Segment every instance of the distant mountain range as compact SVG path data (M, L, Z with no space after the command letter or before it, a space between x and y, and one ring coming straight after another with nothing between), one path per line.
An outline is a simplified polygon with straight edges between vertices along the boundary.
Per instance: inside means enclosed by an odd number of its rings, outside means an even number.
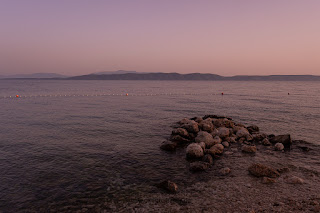
M58 74L52 73L38 73L32 74L18 75L0 76L1 79L49 79L72 80L186 80L219 81L320 81L320 76L310 75L274 75L260 76L256 75L252 76L248 75L239 75L230 77L226 77L214 74L193 73L189 74L169 73L147 73L132 71L118 70L120 71L109 71L94 73L86 75L76 76L70 77Z
M73 80L193 80L216 81L224 81L228 80L233 81L320 81L320 76L308 75L280 75L258 76L238 76L226 77L214 74L209 74L193 73L189 74L169 73L125 73L123 74L93 74L78 76L71 77L66 79Z

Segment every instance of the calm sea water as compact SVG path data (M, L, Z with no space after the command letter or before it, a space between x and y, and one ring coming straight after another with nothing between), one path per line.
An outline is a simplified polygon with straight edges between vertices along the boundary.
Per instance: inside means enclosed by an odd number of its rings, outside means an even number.
M161 180L169 178L183 184L194 181L200 181L201 177L188 173L183 151L172 154L161 151L158 146L171 132L171 124L185 117L202 116L206 114L214 114L230 116L237 122L259 125L262 132L280 134L290 133L294 139L302 139L320 145L320 82L238 82L168 81L62 81L40 80L0 80L0 89L0 211L8 212L25 211L37 211L47 209L77 209L84 205L94 205L124 196L130 197L142 192L149 186ZM18 94L22 98L8 98Z

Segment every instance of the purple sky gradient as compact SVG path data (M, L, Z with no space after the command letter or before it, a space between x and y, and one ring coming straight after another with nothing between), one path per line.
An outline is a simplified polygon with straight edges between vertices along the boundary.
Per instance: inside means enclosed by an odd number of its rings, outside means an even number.
M88 74L94 72L120 70L133 70L143 72L170 72L189 73L193 72L212 73L223 75L236 75L303 74L309 74L320 75L320 0L223 0L219 1L205 0L91 0L0 0L0 74L32 73L41 72L52 72L70 75Z

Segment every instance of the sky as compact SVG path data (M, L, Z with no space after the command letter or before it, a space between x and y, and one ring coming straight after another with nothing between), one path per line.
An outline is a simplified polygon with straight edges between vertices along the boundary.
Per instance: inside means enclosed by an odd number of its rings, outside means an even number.
M320 0L163 0L24 0L0 0L0 75L34 73L58 73L68 75L79 75L104 71L126 70L144 72L212 73L226 76L239 75L303 74L320 75Z

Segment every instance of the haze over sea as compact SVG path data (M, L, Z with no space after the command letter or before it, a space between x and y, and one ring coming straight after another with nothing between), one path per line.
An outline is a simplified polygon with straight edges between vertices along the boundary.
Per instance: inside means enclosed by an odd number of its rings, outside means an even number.
M82 81L60 80L2 80L0 84L0 136L0 172L0 211L11 212L26 210L57 209L70 208L74 210L85 204L96 205L110 199L127 198L149 190L149 186L164 178L169 178L185 184L196 181L205 181L206 177L193 175L187 170L183 152L178 151L177 155L171 155L158 149L161 142L170 135L171 124L185 117L202 116L206 114L214 114L232 117L236 121L247 125L254 124L259 126L262 132L280 134L291 134L294 140L305 140L311 143L319 144L320 115L319 111L320 95L320 82L287 82L225 81L221 82L209 81ZM19 94L21 98L8 98Z

